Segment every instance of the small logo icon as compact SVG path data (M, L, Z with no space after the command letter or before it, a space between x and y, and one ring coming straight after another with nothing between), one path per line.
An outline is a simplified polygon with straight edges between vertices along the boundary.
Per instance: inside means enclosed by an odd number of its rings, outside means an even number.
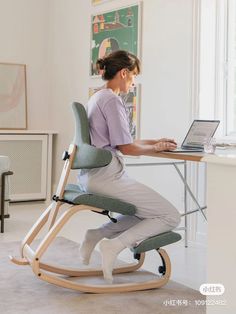
M200 286L199 290L202 295L221 295L225 292L225 288L224 285L217 283L205 283Z

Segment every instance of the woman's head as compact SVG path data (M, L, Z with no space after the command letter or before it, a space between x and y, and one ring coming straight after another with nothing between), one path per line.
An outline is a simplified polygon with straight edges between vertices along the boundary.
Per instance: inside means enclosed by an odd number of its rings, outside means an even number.
M127 69L130 71L134 71L135 69L138 75L140 72L140 62L138 58L134 55L133 54L126 51L120 50L113 52L106 56L102 58L97 60L97 65L98 69L103 71L102 78L105 80L110 80L114 78L117 73L118 72L123 69Z
M133 85L134 81L134 77L140 73L140 61L136 56L131 53L121 50L113 52L106 56L102 58L97 60L97 65L98 69L102 71L102 78L107 81L114 81L114 79L117 79L120 91L124 92L128 92L129 88Z

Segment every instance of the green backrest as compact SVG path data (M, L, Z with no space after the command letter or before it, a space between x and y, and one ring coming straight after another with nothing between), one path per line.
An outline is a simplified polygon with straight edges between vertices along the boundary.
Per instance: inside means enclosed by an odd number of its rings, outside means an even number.
M75 133L74 137L73 142L77 147L75 157L72 165L72 169L89 169L103 167L107 165L111 162L112 156L111 152L107 150L97 148L91 145L90 141L89 128L89 124L86 111L83 105L77 102L73 102L72 107L74 115L75 121Z

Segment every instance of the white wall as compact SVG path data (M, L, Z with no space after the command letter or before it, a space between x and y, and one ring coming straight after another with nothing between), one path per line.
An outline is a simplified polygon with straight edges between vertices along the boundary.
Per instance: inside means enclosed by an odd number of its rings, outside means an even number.
M28 109L28 129L44 129L49 127L49 115L48 108L49 104L48 67L47 45L48 41L47 35L49 26L48 11L48 0L23 0L19 1L11 0L0 0L0 62L21 63L27 65L27 87Z
M51 124L51 128L56 130L58 134L56 141L54 159L54 173L53 182L57 182L60 174L62 162L60 160L61 154L68 146L73 138L74 128L74 122L70 106L73 101L79 101L85 104L87 100L89 83L88 78L89 52L90 24L90 1L64 0L51 0L52 6L50 22L51 27L50 32L50 42L49 46L50 56L51 90L51 104L50 108Z
M142 78L143 88L142 111L142 135L145 137L152 137L173 136L180 140L184 134L190 118L191 94L192 58L192 1L184 0L173 1L159 0L146 0L144 3L143 26L143 74Z

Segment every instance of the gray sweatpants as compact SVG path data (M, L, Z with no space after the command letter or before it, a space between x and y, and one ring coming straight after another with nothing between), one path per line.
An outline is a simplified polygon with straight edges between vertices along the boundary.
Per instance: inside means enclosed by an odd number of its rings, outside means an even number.
M82 171L79 177L79 182L87 192L96 193L115 198L134 204L137 208L136 216L125 216L121 215L117 217L117 223L109 222L101 226L100 230L103 236L110 239L116 237L118 237L125 246L130 248L133 247L142 241L152 236L169 231L177 227L180 222L180 215L175 207L158 193L152 189L138 182L132 178L130 178L126 172L122 156L114 155L111 162L108 166L101 168Z

